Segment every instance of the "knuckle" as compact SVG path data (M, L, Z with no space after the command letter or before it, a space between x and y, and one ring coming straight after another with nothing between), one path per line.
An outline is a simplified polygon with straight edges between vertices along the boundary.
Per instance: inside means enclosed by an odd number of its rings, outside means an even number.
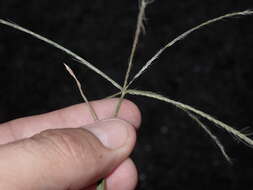
M33 137L35 139L43 144L46 144L46 147L48 147L47 151L51 150L54 153L58 154L63 159L71 160L79 164L80 162L89 161L90 164L95 165L100 161L103 156L101 149L98 145L98 143L94 142L94 138L91 134L87 132L82 129L59 129L57 130L48 130L43 132L38 135Z

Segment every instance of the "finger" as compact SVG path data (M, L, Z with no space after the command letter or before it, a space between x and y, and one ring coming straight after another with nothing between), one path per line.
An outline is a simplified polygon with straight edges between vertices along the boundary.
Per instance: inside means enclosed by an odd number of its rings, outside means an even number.
M106 176L110 173L121 163L127 158L132 150L135 143L135 131L130 124L122 120L114 119L100 121L84 127L85 129L78 128L74 129L60 129L48 130L41 133L30 138L0 146L0 189L24 189L28 190L37 189L57 190L68 189L81 189L95 183L98 180Z
M86 104L80 104L72 106L63 109L40 115L18 119L5 123L0 125L0 144L2 144L10 142L31 136L47 129L66 128L73 128L93 123L94 121L92 117ZM137 128L140 124L141 120L140 112L136 105L131 102L127 100L124 100L118 116L120 118L129 122ZM105 99L91 102L99 118L100 119L111 118L118 102L118 99Z
M137 171L135 166L132 160L130 159L128 159L122 163L111 175L107 178L106 183L108 190L134 190L136 186L137 182Z
M134 190L136 186L137 182L137 171L135 166L132 160L128 158L128 159L123 162L119 167L114 170L110 176L106 178L106 190ZM98 185L93 185L89 187L82 190L96 190L96 186Z

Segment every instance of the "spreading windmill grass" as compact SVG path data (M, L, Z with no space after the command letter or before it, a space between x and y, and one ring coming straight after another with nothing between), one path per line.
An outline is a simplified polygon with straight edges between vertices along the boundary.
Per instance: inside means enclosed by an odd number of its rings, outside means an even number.
M147 6L152 1L141 0L139 6L139 12L137 20L137 25L133 43L123 84L121 85L116 82L109 76L99 69L78 55L66 48L51 40L18 25L14 23L4 20L0 19L0 23L4 25L8 26L28 34L58 49L73 57L76 61L84 65L111 83L115 87L121 91L109 97L110 98L120 96L119 100L115 109L114 117L115 115L116 117L120 109L123 98L127 95L143 96L161 101L172 105L183 111L201 127L212 139L215 142L225 159L231 163L231 159L226 152L224 147L220 141L201 120L201 118L215 124L234 136L237 140L242 142L251 147L253 147L253 140L248 136L252 135L246 130L239 130L221 121L216 119L210 115L204 112L193 107L166 97L155 92L129 89L136 79L140 78L143 74L159 57L163 53L170 47L179 41L183 39L192 33L206 26L224 19L229 18L241 16L252 15L253 11L252 10L248 10L226 14L222 16L204 22L199 25L188 30L177 37L168 43L164 46L150 59L146 62L143 66L134 76L130 81L129 78L134 61L134 57L141 33L142 29L144 31L145 10ZM73 71L65 64L64 64L66 68L69 73L74 79L77 85L81 95L84 100L87 104L89 108L91 114L95 121L98 119L97 115L94 109L87 99L80 83L76 77ZM96 188L101 190L105 188L105 181L103 180Z

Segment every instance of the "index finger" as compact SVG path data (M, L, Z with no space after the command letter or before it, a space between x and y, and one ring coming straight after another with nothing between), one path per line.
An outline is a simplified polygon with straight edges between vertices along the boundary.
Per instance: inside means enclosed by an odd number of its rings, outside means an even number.
M48 129L65 128L75 128L92 123L95 122L94 121L89 111L88 106L84 103L72 106L62 109L44 114L22 118L14 120L4 123L0 125L0 144L4 144L10 142L24 138L30 137L40 132ZM128 100L124 100L123 102L118 116L119 118L127 121L137 128L139 127L141 121L141 117L140 112L138 108L135 104ZM100 120L112 117L114 113L118 99L114 98L115 99L106 99L95 101L89 102L94 108Z

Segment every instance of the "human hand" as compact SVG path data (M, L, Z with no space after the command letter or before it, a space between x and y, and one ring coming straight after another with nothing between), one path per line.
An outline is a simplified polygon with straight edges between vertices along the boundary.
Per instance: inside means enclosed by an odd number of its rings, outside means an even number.
M138 128L141 119L139 110L134 104L129 101L125 100L122 105L118 118L110 119L114 112L117 99L109 99L91 102L98 116L101 121L94 122L89 112L86 104L80 104L46 114L18 119L0 125L0 189L16 190L74 190L83 189L88 190L95 189L95 182L102 178L106 178L106 185L108 190L131 190L135 188L137 180L137 174L136 169L132 161L128 157L133 149L136 137L134 127Z

